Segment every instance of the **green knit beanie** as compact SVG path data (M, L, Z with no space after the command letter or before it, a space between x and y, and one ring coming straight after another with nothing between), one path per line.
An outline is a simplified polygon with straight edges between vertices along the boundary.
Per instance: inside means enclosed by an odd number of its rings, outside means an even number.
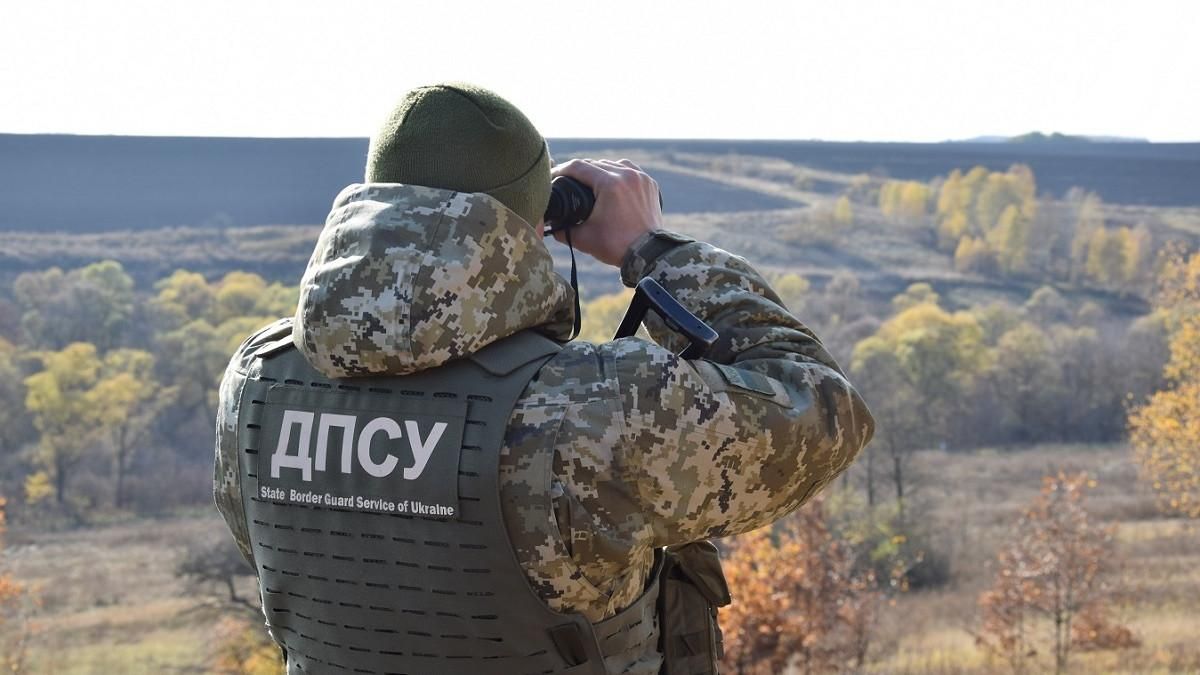
M550 192L550 159L545 140L526 117L512 104L489 90L463 83L446 83L416 88L407 92L370 142L365 177L367 182L394 182L466 192L483 192L491 195L532 225L538 223L544 215Z

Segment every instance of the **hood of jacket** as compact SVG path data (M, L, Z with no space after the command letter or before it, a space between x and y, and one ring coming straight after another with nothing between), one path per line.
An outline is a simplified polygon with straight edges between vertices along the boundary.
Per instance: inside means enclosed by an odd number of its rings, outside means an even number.
M569 338L574 315L573 290L555 270L539 231L491 196L400 184L355 184L344 189L336 199L304 275L293 330L293 341L316 370L329 377L401 375L428 369L471 354L494 341L525 329L533 329L562 343Z

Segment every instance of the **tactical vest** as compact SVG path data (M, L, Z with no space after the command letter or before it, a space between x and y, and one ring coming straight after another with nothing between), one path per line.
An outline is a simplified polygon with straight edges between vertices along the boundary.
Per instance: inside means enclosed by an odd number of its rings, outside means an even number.
M261 347L242 394L238 431L242 457L242 494L268 628L286 653L288 673L470 673L474 675L537 673L605 674L605 657L641 650L658 639L658 569L644 595L627 609L594 626L582 616L554 613L532 590L515 556L502 516L497 464L506 426L517 399L538 370L560 347L528 330L492 344L475 355L408 376L329 379L313 370L287 337Z

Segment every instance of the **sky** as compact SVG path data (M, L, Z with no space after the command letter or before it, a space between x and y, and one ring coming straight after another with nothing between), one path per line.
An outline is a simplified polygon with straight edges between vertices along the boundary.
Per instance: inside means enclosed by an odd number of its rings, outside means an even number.
M421 0L255 1L0 0L0 133L47 133L293 137L369 137L406 88L455 79L489 87L517 104L547 137L720 138L929 141L1040 131L1137 137L1160 141L1200 141L1200 1L959 0L736 2Z

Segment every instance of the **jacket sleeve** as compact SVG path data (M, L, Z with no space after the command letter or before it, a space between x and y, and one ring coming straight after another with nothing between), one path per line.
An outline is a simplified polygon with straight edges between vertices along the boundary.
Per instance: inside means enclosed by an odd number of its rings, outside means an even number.
M622 279L631 286L647 275L658 281L692 312L712 326L721 337L704 360L686 361L675 356L686 344L655 317L646 320L655 344L632 337L601 346L610 354L621 402L623 430L612 462L639 517L644 537L659 546L746 532L768 524L792 512L843 471L870 440L875 424L864 402L815 335L787 310L762 276L739 257L712 246L667 232L638 241L622 265Z

